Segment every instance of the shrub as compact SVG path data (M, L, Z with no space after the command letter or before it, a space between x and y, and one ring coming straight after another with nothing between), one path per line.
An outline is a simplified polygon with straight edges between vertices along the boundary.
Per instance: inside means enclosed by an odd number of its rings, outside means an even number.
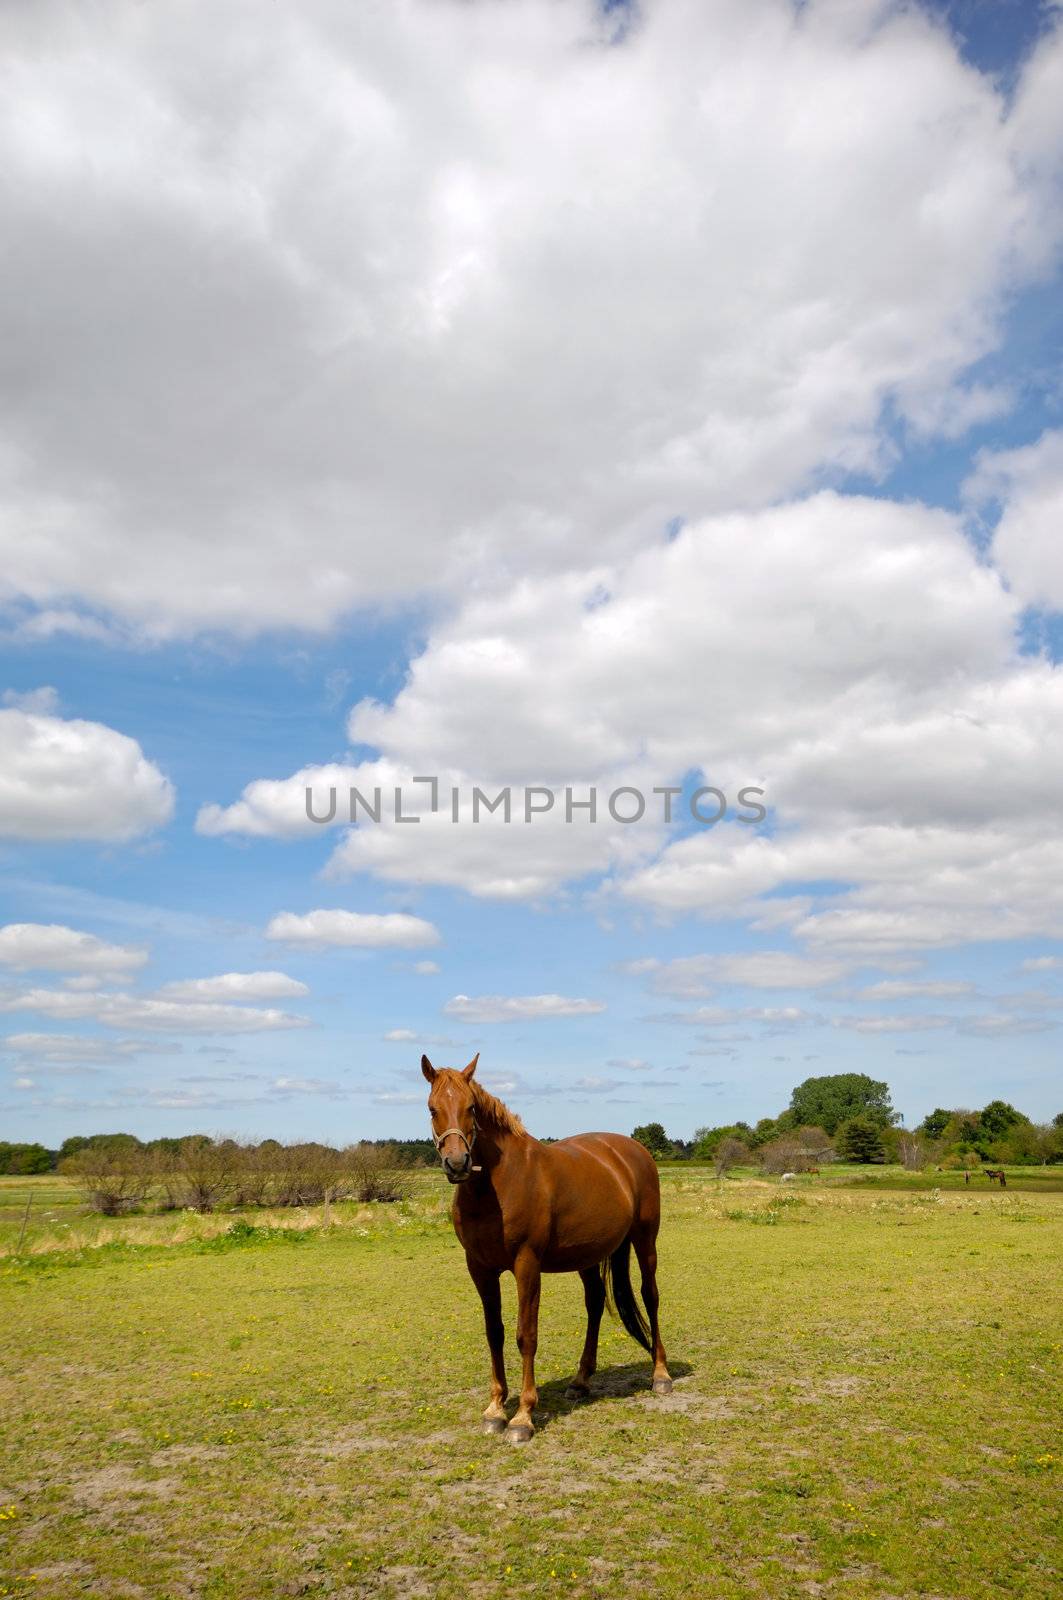
M93 1210L107 1216L114 1216L130 1210L142 1203L148 1191L152 1176L148 1159L142 1149L134 1145L96 1141L67 1158L62 1164L61 1171L75 1181Z
M201 1213L213 1212L234 1191L238 1174L239 1148L231 1141L216 1142L202 1135L193 1135L181 1141L178 1151L172 1159L172 1169L178 1203Z
M409 1178L398 1165L395 1151L389 1147L364 1142L350 1147L342 1153L348 1188L353 1198L361 1202L395 1202L407 1198L410 1192Z
M785 1133L763 1145L759 1153L762 1168L766 1173L803 1172L834 1160L833 1146L822 1128L814 1127L803 1127L794 1132Z
M716 1177L721 1178L734 1167L749 1161L750 1153L748 1146L738 1138L728 1136L719 1141L715 1149L714 1166Z

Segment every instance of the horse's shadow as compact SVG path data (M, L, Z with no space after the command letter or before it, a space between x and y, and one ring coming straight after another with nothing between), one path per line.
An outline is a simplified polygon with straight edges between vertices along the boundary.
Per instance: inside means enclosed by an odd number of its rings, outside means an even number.
M567 1392L572 1377L551 1380L538 1387L538 1403L534 1412L536 1432L543 1432L556 1420L596 1405L642 1393L652 1393L652 1372L645 1361L612 1366L598 1371L590 1380L590 1394L584 1397L573 1397ZM695 1370L689 1362L669 1361L669 1371L674 1379L686 1377Z

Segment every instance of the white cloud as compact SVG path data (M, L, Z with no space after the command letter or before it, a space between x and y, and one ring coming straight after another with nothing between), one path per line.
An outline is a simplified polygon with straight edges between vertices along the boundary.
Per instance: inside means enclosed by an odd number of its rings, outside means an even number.
M47 970L92 975L110 975L127 974L143 966L149 957L146 951L136 947L110 944L93 935L58 924L12 923L0 928L0 963L18 970Z
M263 971L246 973L233 972L206 978L176 981L165 984L159 992L160 997L175 1000L213 1000L252 1001L299 997L309 994L308 985L277 971Z
M1046 1032L1059 1024L1047 1018L1026 1018L1005 1014L979 1016L964 1020L959 1026L959 1032L981 1036L993 1037Z
M826 967L980 939L1063 936L1063 889L1050 867L1063 791L1063 668L1016 652L1017 602L966 541L958 518L918 506L823 493L806 501L690 525L674 540L610 568L525 582L502 598L474 598L436 629L392 705L360 704L350 716L350 737L384 752L359 774L450 771L461 776L465 808L454 825L446 801L431 815L422 789L420 825L361 824L341 839L331 869L367 871L387 881L448 883L482 895L521 898L544 895L568 881L605 873L614 892L661 913L749 917L760 930L795 934ZM649 820L631 827L566 822L562 806L531 824L468 820L471 783L638 784L645 789L696 769L734 798L746 782L764 787L776 821L772 833L732 821L679 838ZM303 803L295 778L291 806Z
M756 951L736 954L716 954L677 958L667 962L633 962L629 970L649 973L651 987L655 992L683 998L697 998L710 994L717 986L790 989L817 988L838 982L850 969L851 963L830 958L812 958L785 951Z
M277 837L313 836L327 826L336 826L350 815L350 789L361 787L372 804L373 788L382 785L386 794L401 780L400 775L381 764L371 768L334 764L303 768L285 780L258 779L246 786L240 800L226 808L212 803L201 807L196 819L196 831L207 836L234 834ZM325 817L330 810L330 795L335 791L336 816L331 824L312 821L307 812L306 790L312 789L312 808L314 816Z
M422 1046L438 1047L443 1046L453 1046L458 1042L449 1036L426 1032L415 1031L407 1028L396 1028L386 1032L383 1036L385 1042L415 1042Z
M438 963L432 960L421 960L413 963L413 971L419 975L434 975L439 973L441 969Z
M773 1030L816 1022L821 1019L798 1006L754 1007L729 1007L704 1005L685 1011L661 1014L649 1020L708 1028L727 1027L739 1022L760 1022Z
M967 497L975 503L996 499L1004 503L992 544L993 557L1017 595L1026 603L1063 610L1063 539L1059 536L1063 517L1063 429L1045 432L1035 444L1003 452L982 451L976 471L966 486Z
M1044 955L1037 957L1029 958L1021 963L1023 971L1063 971L1063 957L1054 955Z
M18 992L0 992L0 1013L31 1011L58 1021L92 1019L112 1028L182 1033L227 1034L268 1032L309 1026L307 1019L272 1008L259 1008L216 1002L177 1001L158 995L139 995L106 991L90 992L36 988Z
M834 1027L866 1034L899 1033L933 1031L957 1027L957 1019L949 1016L929 1014L921 1015L882 1014L868 1015L839 1016L831 1019Z
M32 1059L42 1065L105 1064L116 1059L126 1059L158 1048L154 1042L135 1038L113 1039L71 1034L27 1032L0 1036L0 1048L20 1057Z
M147 759L136 741L103 724L81 720L70 720L14 709L0 710L0 836L35 841L78 839L125 842L168 822L174 807L174 791L168 779Z
M305 914L282 912L272 918L266 930L266 939L317 948L415 948L437 944L441 940L438 931L429 921L405 913L365 914L342 910L318 909Z
M875 1001L917 998L930 999L957 999L970 998L977 993L975 984L965 981L939 980L928 979L924 980L883 980L858 990L854 996L857 1000Z
M4 691L0 701L4 706L35 714L54 715L58 709L59 701L58 691L53 686L43 686L34 690L22 692L9 689Z
M537 1019L597 1014L607 1009L603 1002L582 998L572 998L554 994L511 996L491 995L476 997L456 995L442 1007L445 1013L462 1021L473 1023L514 1022Z
M10 77L0 128L0 161L9 180L0 333L14 382L0 484L6 592L59 626L104 627L86 607L153 632L324 625L371 596L556 564L588 545L615 556L675 515L772 501L802 488L818 470L877 469L891 451L885 411L947 436L1001 403L967 373L995 343L1009 292L1049 264L1058 240L1059 44L1045 40L1010 95L965 65L944 30L913 7L762 0L750 27L748 0L656 0L617 44L617 20L590 3L481 6L436 0L362 8L215 6L117 8L95 33L59 0L2 11L2 46Z

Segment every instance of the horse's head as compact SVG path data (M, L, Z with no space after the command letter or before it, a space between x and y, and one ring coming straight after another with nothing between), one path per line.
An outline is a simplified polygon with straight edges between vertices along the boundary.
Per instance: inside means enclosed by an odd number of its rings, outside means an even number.
M428 1102L433 1140L440 1155L447 1178L452 1183L464 1182L478 1167L473 1166L472 1153L477 1134L474 1092L472 1082L478 1060L478 1053L463 1070L435 1069L425 1054L421 1060L422 1073L430 1086Z

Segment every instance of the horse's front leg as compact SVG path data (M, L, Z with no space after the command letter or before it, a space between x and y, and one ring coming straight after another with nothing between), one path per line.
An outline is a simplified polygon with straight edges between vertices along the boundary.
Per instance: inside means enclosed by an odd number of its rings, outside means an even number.
M506 1416L504 1406L508 1391L504 1367L504 1325L502 1316L499 1272L479 1267L468 1261L469 1270L483 1305L486 1335L490 1353L492 1374L491 1399L483 1415L483 1432L488 1433L502 1433L506 1428Z
M506 1435L513 1443L523 1443L530 1439L534 1431L532 1414L538 1398L534 1374L534 1365L537 1341L541 1273L539 1259L531 1251L524 1251L517 1257L514 1267L518 1298L518 1328L517 1341L523 1364L523 1373L519 1407L506 1430Z

